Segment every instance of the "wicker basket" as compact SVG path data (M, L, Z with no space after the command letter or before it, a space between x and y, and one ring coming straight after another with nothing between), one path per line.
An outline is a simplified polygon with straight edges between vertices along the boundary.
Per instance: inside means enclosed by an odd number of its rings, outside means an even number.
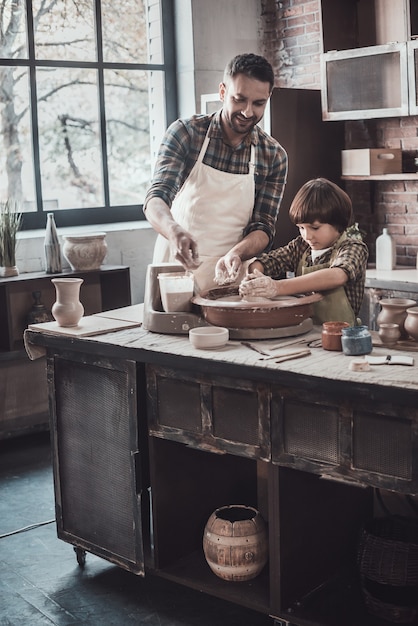
M398 623L414 623L418 618L418 521L400 516L389 516L375 519L363 528L358 547L358 565L363 596L367 607L370 613L386 620Z

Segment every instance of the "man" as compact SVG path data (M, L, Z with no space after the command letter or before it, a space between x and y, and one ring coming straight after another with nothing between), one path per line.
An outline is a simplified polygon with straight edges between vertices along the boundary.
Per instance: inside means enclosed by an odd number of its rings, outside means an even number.
M213 115L198 115L174 122L167 130L161 145L152 184L145 198L144 209L146 217L158 233L153 262L178 262L194 273L199 292L218 285L238 281L245 271L244 262L270 247L273 241L278 211L283 194L287 175L287 155L282 146L257 126L263 115L274 86L274 72L266 58L250 53L236 56L227 65L218 91L223 107Z

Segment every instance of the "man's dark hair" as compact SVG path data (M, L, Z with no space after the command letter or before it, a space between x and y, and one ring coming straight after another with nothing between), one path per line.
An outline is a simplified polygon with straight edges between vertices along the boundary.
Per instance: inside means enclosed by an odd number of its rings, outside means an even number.
M235 56L227 65L224 72L224 83L226 83L229 78L233 78L239 74L243 74L251 78L264 82L268 82L270 85L270 91L272 91L274 84L274 72L270 63L264 57L251 53L246 53Z

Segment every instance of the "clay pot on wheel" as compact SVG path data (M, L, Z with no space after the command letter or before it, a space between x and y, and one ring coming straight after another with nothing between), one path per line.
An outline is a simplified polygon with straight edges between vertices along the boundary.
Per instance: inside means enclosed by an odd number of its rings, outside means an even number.
M379 327L382 323L394 323L399 325L400 334L402 339L408 338L408 334L405 329L404 325L407 315L407 309L416 305L416 301L406 298L389 298L380 300L380 303L382 308L377 318L377 323Z

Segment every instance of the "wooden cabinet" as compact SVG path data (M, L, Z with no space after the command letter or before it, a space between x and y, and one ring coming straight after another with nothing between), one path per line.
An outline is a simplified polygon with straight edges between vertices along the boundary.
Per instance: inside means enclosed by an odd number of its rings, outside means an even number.
M139 424L143 423L137 407L136 365L132 362L62 353L49 360L48 372L55 392L51 400L51 436L54 452L54 467L56 486L57 536L71 543L79 550L86 549L138 574L144 573L144 547L142 522L148 519L144 510L146 499L147 470L143 470L147 457L143 436L139 435Z
M0 279L0 438L23 434L37 428L44 429L48 427L48 408L45 359L30 361L23 348L23 333L27 326L27 316L34 303L33 292L40 291L41 301L49 312L55 300L55 289L51 281L54 275L48 275L43 272L22 274L14 277ZM125 266L103 266L99 271L63 272L59 276L78 276L84 279L80 294L86 315L130 305L131 301L130 276L129 268Z
M416 81L415 42L411 41L418 33L418 11L415 3L408 0L360 0L353 2L322 0L321 4L323 47L321 58L321 88L323 120L347 120L414 115L417 110L417 97L414 88Z
M356 546L361 525L373 516L374 487L404 494L418 494L418 414L414 390L339 377L334 380L269 368L254 358L253 365L237 363L234 355L208 358L191 353L186 338L183 356L165 345L158 350L158 339L132 331L132 336L107 343L105 336L94 341L36 334L35 344L47 346L58 536L75 547L80 564L84 564L85 552L92 552L138 575L155 575L269 615L281 626L375 626L376 621L365 609L356 570ZM260 575L249 581L232 583L216 576L205 562L202 543L206 521L215 509L234 503L257 507L268 525L269 561Z

